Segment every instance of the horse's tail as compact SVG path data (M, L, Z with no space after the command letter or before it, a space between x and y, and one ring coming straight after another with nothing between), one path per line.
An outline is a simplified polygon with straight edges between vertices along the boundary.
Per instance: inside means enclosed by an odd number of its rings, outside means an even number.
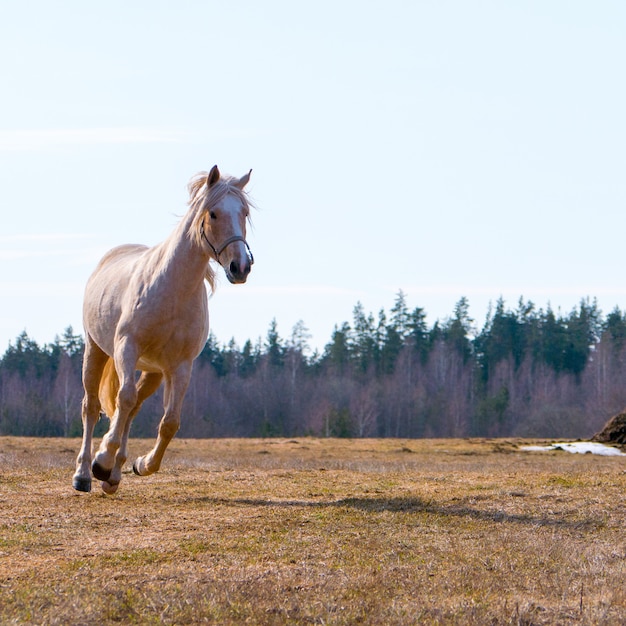
M116 404L116 398L120 387L119 378L116 371L113 359L109 358L106 363L104 368L99 387L99 396L100 402L105 414L112 419Z

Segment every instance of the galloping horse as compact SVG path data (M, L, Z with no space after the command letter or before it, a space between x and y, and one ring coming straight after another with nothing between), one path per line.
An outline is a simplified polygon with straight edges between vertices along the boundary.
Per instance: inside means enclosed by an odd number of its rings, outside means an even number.
M202 172L193 177L189 184L189 209L174 231L163 243L151 248L141 245L125 245L114 248L105 255L87 282L83 308L85 335L85 351L83 365L84 398L82 404L83 439L72 484L77 491L91 491L91 474L102 483L103 492L111 495L118 489L128 452L128 440L131 423L144 401L164 383L164 414L159 426L156 444L148 454L135 460L132 468L137 475L146 476L159 470L167 446L179 428L181 408L190 379L193 362L203 348L208 336L208 308L205 278L213 289L215 276L210 259L222 266L229 281L235 283L245 283L254 260L246 240L246 223L249 216L249 205L244 189L249 180L251 171L240 178L223 178L215 165L209 173ZM101 409L110 417L110 425L92 462L92 437ZM137 381L136 370L142 370Z

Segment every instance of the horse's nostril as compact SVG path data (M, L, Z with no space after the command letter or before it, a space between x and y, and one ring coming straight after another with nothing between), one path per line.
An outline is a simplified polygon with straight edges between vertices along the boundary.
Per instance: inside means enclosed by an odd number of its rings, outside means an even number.
M236 261L232 261L228 266L229 274L234 277L241 278L245 278L249 273L251 268L249 263L240 264L240 263Z

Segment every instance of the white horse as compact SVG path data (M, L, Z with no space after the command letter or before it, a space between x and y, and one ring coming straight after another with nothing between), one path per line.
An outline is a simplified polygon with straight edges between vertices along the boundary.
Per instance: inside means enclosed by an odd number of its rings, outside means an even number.
M122 468L127 458L129 432L132 420L145 400L164 382L164 414L159 426L156 444L148 454L135 460L132 470L143 477L159 470L167 446L179 428L181 408L191 375L193 362L206 343L209 328L207 294L204 279L213 289L215 276L209 261L213 260L222 266L230 283L245 283L254 261L245 237L249 205L244 189L249 180L251 171L240 178L223 178L215 165L209 173L200 172L189 182L190 208L173 233L163 243L151 248L140 245L124 245L113 249L105 255L88 281L84 297L83 314L85 333L85 351L83 365L84 398L82 404L83 437L72 485L77 491L91 491L91 474L102 482L102 490L110 495L116 491L122 478ZM110 417L110 426L92 463L92 437L101 409ZM136 371L142 370L137 381Z

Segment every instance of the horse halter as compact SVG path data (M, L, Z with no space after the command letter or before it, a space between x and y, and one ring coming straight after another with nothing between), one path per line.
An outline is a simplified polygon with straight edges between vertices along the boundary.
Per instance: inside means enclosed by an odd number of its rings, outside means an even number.
M248 244L244 237L237 235L228 238L218 249L211 243L206 234L204 228L204 224L201 224L201 234L215 255L216 261L221 264L219 258L225 249L232 243L239 241L243 242L245 246L250 263L251 266L254 262L254 257Z

